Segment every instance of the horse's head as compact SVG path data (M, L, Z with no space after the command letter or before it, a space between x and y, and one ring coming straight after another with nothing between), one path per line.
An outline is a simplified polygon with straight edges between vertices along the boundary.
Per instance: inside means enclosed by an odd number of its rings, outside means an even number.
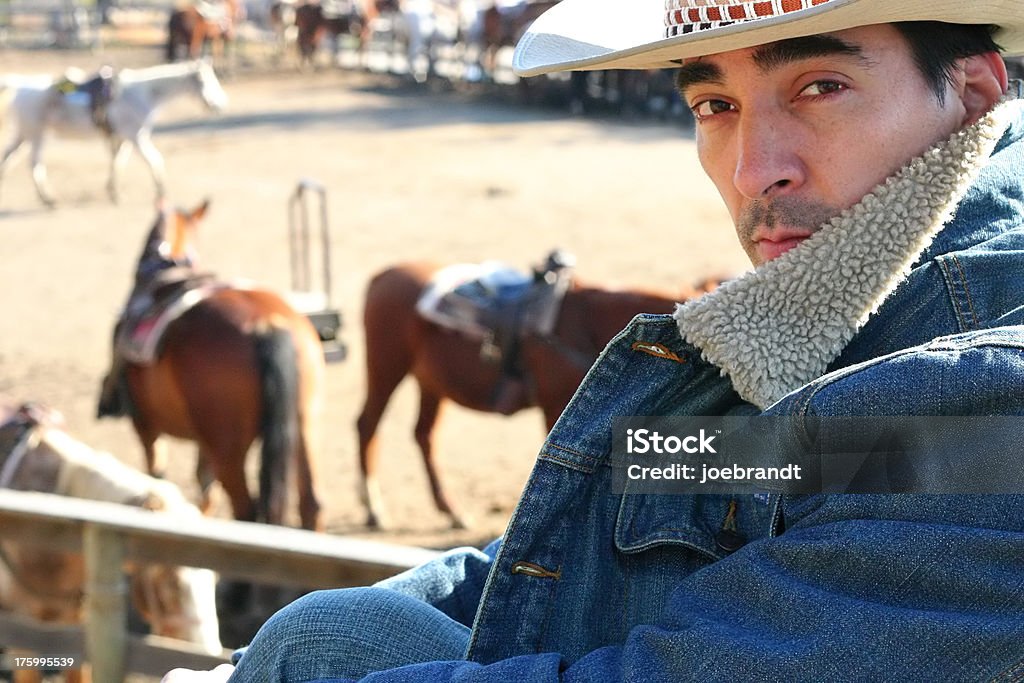
M216 607L217 574L210 569L141 563L131 568L131 593L134 606L149 625L154 634L188 641L199 645L209 653L220 655L222 651ZM196 507L188 502L177 488L165 481L154 481L151 489L142 504L144 508L158 512L197 517L201 514Z
M198 260L197 241L196 236L199 222L206 216L210 202L206 198L197 206L191 209L176 208L172 211L162 211L165 217L164 226L164 256L174 262L187 264L194 267Z
M195 268L198 262L196 233L198 224L206 214L209 206L209 200L204 200L200 205L190 210L178 208L169 210L165 204L161 203L153 226L147 235L138 263L136 274L136 286L144 285L160 272L173 267L182 267Z
M228 96L222 87L211 63L206 60L197 60L195 64L195 77L199 96L208 109L218 113L226 109L228 102Z
M219 623L216 611L215 593L217 577L211 569L180 567L156 564L145 564L137 567L132 573L131 588L133 604L156 635L174 638L195 643L211 654L222 655L222 646L219 635Z

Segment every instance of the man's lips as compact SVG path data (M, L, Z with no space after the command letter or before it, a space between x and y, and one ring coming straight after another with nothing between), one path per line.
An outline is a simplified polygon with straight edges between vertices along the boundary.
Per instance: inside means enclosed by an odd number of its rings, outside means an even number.
M756 248L763 261L768 261L778 257L797 246L810 235L809 233L790 231L775 231L770 235L755 239Z

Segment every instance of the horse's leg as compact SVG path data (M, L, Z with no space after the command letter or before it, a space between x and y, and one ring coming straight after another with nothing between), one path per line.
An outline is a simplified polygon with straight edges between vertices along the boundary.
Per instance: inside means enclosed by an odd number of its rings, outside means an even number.
M222 69L224 65L224 39L222 35L218 33L210 36L210 51L212 63L219 66Z
M393 392L411 368L411 359L404 350L395 353L385 338L383 346L376 344L372 338L374 326L367 321L367 343L366 347L367 363L367 394L363 408L357 420L357 428L359 439L359 452L362 480L361 499L367 510L367 526L376 528L388 525L376 473L379 452L376 432L383 413Z
M148 165L153 179L158 200L165 198L165 170L163 157L153 144L151 139L148 133L140 132L134 141L134 145Z
M0 179L2 179L3 174L9 161L13 155L23 144L26 140L19 133L11 138L11 140L0 156Z
M234 518L243 521L256 521L256 507L248 489L244 468L245 460L248 450L248 445L203 444L201 448L206 462L213 472L228 497Z
M439 477L436 470L435 455L433 447L433 431L440 414L442 405L442 397L428 391L421 386L419 413L414 432L415 439L420 449L430 484L433 497L437 509L448 516L453 529L466 529L468 526L465 519L453 509L444 491Z
M195 474L200 490L200 497L199 508L203 515L209 515L212 508L212 489L217 480L210 463L210 459L204 447L201 444L198 449Z
M299 504L300 521L302 528L315 531L323 531L321 508L315 489L316 476L315 471L317 444L319 440L319 431L311 423L312 418L305 416L301 419L301 432L296 451L297 465L296 469Z
M147 474L161 479L165 476L167 465L167 453L166 444L159 438L160 434L138 420L133 420L135 430L143 447Z
M193 28L188 47L189 59L199 59L202 55L203 47L206 41L206 36L205 31L202 25L202 20L198 20L197 25Z
M108 195L112 202L116 204L119 200L118 191L118 179L119 175L131 153L132 147L126 140L119 138L115 138L111 140L111 159L109 175L107 186Z
M31 141L30 164L33 180L40 200L48 207L53 207L56 203L48 187L47 173L45 167L42 162L42 156L43 140L41 135Z

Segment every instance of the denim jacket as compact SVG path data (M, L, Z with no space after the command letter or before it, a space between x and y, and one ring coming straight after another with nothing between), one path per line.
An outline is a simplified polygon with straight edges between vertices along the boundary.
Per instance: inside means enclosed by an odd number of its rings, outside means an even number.
M634 415L1023 415L1024 396L1024 105L1004 102L981 124L990 139L972 151L941 144L914 183L944 201L920 202L927 220L899 213L920 198L892 179L829 228L772 262L672 316L640 315L610 343L545 441L504 537L483 551L463 548L381 584L420 597L473 629L466 661L425 663L370 675L372 681L636 681L797 680L1024 681L1024 495L929 495L675 496L613 494L609 462L612 417ZM841 256L816 274L801 269L799 252ZM793 269L818 300L792 302ZM948 187L934 167L965 156ZM853 246L840 241L853 230L858 238ZM882 252L880 269L866 264ZM864 224L865 215L887 219Z

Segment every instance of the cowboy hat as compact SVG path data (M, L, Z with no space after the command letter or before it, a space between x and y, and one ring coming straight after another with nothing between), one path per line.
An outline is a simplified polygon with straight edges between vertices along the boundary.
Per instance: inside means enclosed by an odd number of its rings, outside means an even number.
M1024 53L1024 8L1020 0L562 0L533 23L514 49L513 68L518 75L529 76L558 71L602 69L642 69L678 66L682 59L749 47L795 37L836 31L865 25L909 21L994 24L1000 27L994 38L1008 54Z

